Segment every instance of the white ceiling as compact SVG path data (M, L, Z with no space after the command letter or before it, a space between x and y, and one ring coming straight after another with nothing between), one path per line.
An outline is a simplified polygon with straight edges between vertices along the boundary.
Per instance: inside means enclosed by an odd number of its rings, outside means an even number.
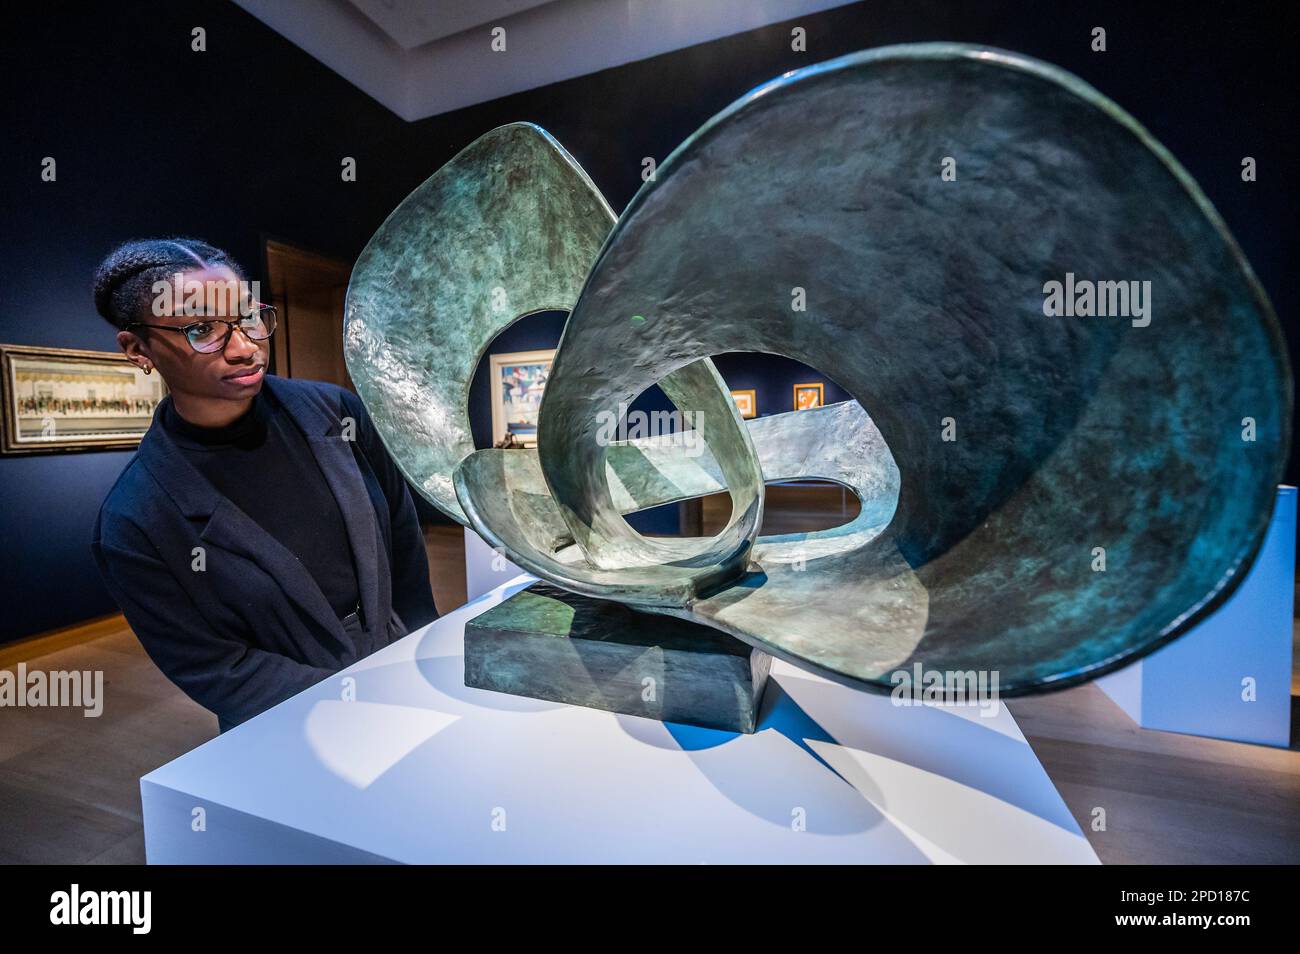
M549 3L555 0L475 0L468 2L448 0L349 0L405 51L483 24L496 24L514 14Z
M851 0L234 0L241 7L406 120L415 120L841 5ZM505 28L506 51L492 51L492 29Z

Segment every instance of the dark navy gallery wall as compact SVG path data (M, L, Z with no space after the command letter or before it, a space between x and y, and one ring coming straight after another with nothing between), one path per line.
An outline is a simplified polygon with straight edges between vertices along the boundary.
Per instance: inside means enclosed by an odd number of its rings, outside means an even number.
M114 351L113 329L94 312L90 289L93 269L115 244L127 238L175 234L196 235L228 250L260 279L263 235L277 236L351 260L391 208L430 171L430 163L408 151L409 125L236 7L229 3L77 4L53 2L8 10L1 48L6 83L0 102L6 141L0 153L4 209L0 238L0 342ZM0 458L0 538L5 612L0 619L1 641L114 611L88 549L93 522L100 503L131 455L119 452ZM359 156L358 183L344 184L339 175L341 156ZM191 51L191 29L206 28L208 53ZM57 181L41 182L41 162L48 155L56 160Z
M820 382L824 384L824 403L829 404L850 400L850 395L825 375L795 360L776 355L747 353L727 353L713 357L713 362L731 390L756 390L756 416L765 416L794 410L793 391L795 385Z
M1297 12L1292 5L1204 4L1146 8L1123 0L1061 5L1022 0L956 4L946 0L879 0L798 19L807 32L807 53L790 50L790 24L782 24L407 124L229 2L206 0L127 4L45 2L8 10L0 44L6 86L0 104L5 140L0 150L0 342L109 350L112 330L94 314L88 286L94 266L115 242L134 236L194 234L227 248L260 278L263 237L273 236L351 260L390 210L415 186L480 134L507 121L532 120L549 129L586 169L616 211L640 188L644 157L662 160L706 119L757 84L789 70L866 47L921 40L967 41L1017 50L1062 65L1116 100L1166 144L1204 188L1247 254L1290 334L1295 279L1296 55ZM0 625L0 641L112 611L88 551L94 512L130 455L98 453L0 459L0 546L6 613ZM716 361L732 388L756 388L761 415L789 408L792 370L778 359L754 361L725 354ZM560 318L525 319L493 345L504 352L553 346ZM489 431L485 381L475 381L470 407L475 433ZM358 181L344 184L338 172L344 155L357 158ZM1244 155L1257 159L1258 182L1243 183L1239 166ZM206 28L208 53L191 52L191 29ZM40 182L41 159L57 160L58 182ZM1091 30L1107 29L1107 53L1091 52ZM827 402L843 395L827 380ZM1287 479L1300 480L1294 453Z

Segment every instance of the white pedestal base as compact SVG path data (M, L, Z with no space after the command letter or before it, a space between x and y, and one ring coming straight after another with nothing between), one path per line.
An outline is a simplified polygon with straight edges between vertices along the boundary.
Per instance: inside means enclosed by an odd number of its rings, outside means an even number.
M151 863L278 862L666 863L861 862L1097 863L1095 854L1004 706L985 719L976 707L895 707L889 699L837 686L779 662L774 665L759 731L751 735L692 728L464 687L462 655L464 622L533 580L521 577L142 778L147 857ZM206 830L195 831L198 808Z

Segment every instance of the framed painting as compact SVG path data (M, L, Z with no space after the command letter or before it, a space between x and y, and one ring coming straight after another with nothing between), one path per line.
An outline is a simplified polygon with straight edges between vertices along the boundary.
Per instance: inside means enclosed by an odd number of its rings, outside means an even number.
M824 406L824 382L814 382L813 383L795 384L793 388L793 402L795 410L806 410Z
M0 344L0 394L3 400L3 433L0 450L4 455L130 449L137 447L152 421L154 410L167 392L159 374L146 375L121 353Z
M749 419L757 417L756 404L756 390L752 389L745 390L732 390L731 394L735 402L741 417L745 419Z
M539 409L555 352L555 349L490 355L490 382L492 394L492 437L494 446L519 446L530 447L536 445Z

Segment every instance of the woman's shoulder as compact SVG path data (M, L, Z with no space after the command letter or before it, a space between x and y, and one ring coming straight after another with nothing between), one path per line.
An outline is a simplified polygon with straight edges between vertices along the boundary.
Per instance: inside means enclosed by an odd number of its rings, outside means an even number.
M308 401L332 417L348 414L364 413L364 406L358 396L350 390L334 383L298 378L286 378L275 375L267 377L273 394L278 398L295 398Z
M94 539L96 543L108 543L120 549L133 549L148 539L150 528L159 524L170 501L145 463L138 451L129 461L102 502L96 521Z

